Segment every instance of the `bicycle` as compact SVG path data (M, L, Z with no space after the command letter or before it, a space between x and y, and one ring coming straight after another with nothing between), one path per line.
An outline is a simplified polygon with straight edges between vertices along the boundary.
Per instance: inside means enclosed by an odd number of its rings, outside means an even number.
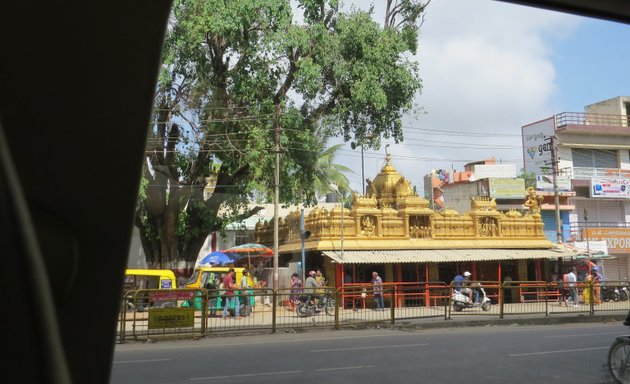
M612 376L617 383L624 384L630 384L630 335L618 336L610 347L608 353L608 358L607 358L609 370ZM627 319L622 323L627 326L630 326L630 313L629 311Z

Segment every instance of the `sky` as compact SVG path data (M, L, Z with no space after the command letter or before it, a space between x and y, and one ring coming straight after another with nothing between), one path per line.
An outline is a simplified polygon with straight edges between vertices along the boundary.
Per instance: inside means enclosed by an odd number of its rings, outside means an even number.
M418 189L419 194L423 195L423 177L433 169L462 170L465 163L494 157L498 162L516 164L518 169L522 168L521 127L562 112L583 112L584 106L618 96L630 96L630 53L627 48L630 26L613 22L582 17L490 0L433 0L428 7L420 33L418 54L413 58L419 62L423 88L415 100L416 106L423 108L421 113L403 117L404 143L384 141L379 151L364 150L365 177L373 179L384 164L385 144L389 143L393 166ZM347 174L353 190L362 191L360 148L352 150L348 142L335 161L354 169L354 174ZM382 22L386 0L373 1L375 9L374 19ZM354 2L355 7L367 9L368 2ZM344 1L343 6L348 7L352 2Z

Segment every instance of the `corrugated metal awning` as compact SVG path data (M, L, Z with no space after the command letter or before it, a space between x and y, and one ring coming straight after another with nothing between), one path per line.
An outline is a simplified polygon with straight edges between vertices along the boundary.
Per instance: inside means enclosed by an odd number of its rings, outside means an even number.
M474 261L488 261L509 260L532 259L555 259L567 255L565 250L539 249L434 249L432 250L402 250L344 251L342 259L340 251L325 251L322 253L339 263L359 264L364 263L428 263Z

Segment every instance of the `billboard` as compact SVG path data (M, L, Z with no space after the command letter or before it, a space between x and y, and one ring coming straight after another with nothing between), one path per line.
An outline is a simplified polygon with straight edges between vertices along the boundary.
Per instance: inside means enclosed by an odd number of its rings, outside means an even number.
M554 135L554 117L550 118L522 127L523 155L525 171L529 172L533 172L537 175L542 175L549 174L551 170L551 145L549 140L544 140L548 137Z
M582 238L585 239L588 235L589 240L604 240L606 243L608 253L613 254L630 254L630 228L612 227L605 228L593 228L583 229Z
M553 179L553 175L536 175L536 191L547 191L554 192ZM560 192L566 192L571 191L571 181L569 176L563 175L557 175L556 179L557 189Z
M590 183L590 196L594 198L630 198L630 179L622 178L591 178Z
M524 200L526 195L524 179L520 178L506 179L491 178L488 179L489 197L500 199L520 199Z

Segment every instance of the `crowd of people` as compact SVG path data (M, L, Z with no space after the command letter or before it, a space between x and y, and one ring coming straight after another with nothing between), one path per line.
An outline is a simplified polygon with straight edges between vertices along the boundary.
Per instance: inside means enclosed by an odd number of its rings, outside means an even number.
M559 283L561 294L561 302L568 307L570 302L575 308L580 306L578 287L578 280L577 269L574 265L564 274L562 279ZM601 268L597 266L592 266L590 273L585 276L584 281L586 284L582 292L584 303L597 305L601 303L602 296L601 289L601 283L603 279L601 272Z
M293 273L290 279L290 286L289 309L294 310L298 303L300 295L303 293L308 293L317 296L323 294L327 281L319 268L316 270L311 270L303 283L298 273Z
M212 273L204 287L209 291L209 307L210 315L216 315L218 309L222 309L222 318L226 319L232 316L238 320L243 317L240 315L249 316L253 315L255 304L255 299L252 289L261 287L261 283L248 270L244 270L239 282L236 281L236 276L234 268L230 268L226 274L216 274Z

